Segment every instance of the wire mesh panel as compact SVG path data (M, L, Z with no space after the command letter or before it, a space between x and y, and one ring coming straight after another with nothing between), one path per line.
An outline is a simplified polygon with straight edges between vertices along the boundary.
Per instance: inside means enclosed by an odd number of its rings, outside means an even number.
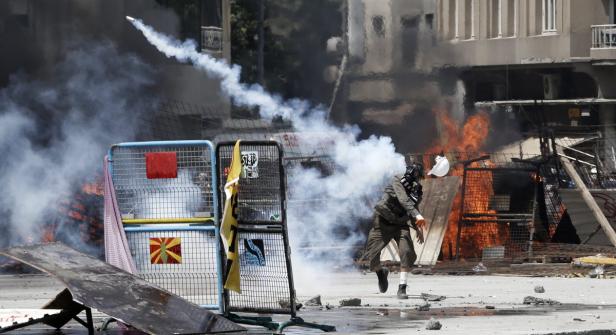
M159 222L170 223L174 222L215 221L217 210L215 187L213 149L209 141L171 141L169 142L143 142L118 144L112 147L110 151L112 174L118 204L124 223L138 223Z
M531 238L535 230L535 213L538 172L537 167L529 163L500 162L484 161L469 164L465 167L463 184L461 217L457 243L458 255L468 258L482 258L486 260L497 260L507 258L529 257L532 253Z
M190 301L208 308L220 309L222 298L220 267L220 258L218 238L218 229L213 226L186 226L176 228L162 229L155 227L146 228L140 227L126 227L126 234L130 249L138 271L137 275L147 281L157 285Z
M243 141L240 146L242 161L242 172L240 176L240 191L238 197L239 221L254 224L282 224L282 219L284 191L282 173L282 158L280 147L274 142L261 142ZM226 182L228 167L230 166L234 143L218 144L217 151L218 164L221 170L219 174L220 196L224 200L224 186Z
M241 294L230 291L229 296L230 305L233 311L280 313L289 313L291 304L291 296L285 248L285 242L282 230L260 230L240 229L238 242L239 242Z
M271 141L242 141L240 147L242 162L242 171L239 183L238 203L239 213L238 217L239 229L238 241L239 245L241 294L226 291L225 312L279 313L295 315L295 297L286 224L284 172L282 162L282 152L278 143ZM218 179L221 186L219 191L224 200L224 186L235 142L217 144Z

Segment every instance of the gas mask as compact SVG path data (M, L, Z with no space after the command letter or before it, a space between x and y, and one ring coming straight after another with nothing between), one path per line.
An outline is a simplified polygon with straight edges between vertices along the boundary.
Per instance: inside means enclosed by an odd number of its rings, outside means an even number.
M407 166L405 173L400 180L401 183L405 189L408 196L412 199L418 204L421 200L423 194L421 185L419 182L423 177L423 166L418 163L412 163Z

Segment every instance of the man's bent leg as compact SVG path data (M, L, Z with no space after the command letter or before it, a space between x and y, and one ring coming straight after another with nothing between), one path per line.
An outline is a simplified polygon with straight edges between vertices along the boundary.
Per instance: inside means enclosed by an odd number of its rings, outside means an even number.
M414 250L413 244L409 228L405 228L401 229L400 235L397 240L399 248L401 262L400 273L400 278L399 287L397 295L398 299L408 299L408 296L406 292L407 284L407 279L408 273L416 260L417 256Z
M376 272L378 279L380 292L383 293L387 291L388 285L387 277L389 272L387 268L382 268L380 262L380 255L381 251L387 244L392 237L384 236L382 229L381 228L381 218L377 215L375 215L373 226L369 232L364 258L370 260L370 270Z

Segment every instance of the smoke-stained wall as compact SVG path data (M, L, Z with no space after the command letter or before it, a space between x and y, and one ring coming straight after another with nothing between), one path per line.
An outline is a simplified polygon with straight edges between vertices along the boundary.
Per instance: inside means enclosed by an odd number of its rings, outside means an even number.
M392 137L399 151L406 152L426 149L434 140L438 129L432 108L456 97L456 78L434 71L431 67L431 57L433 56L436 30L434 19L436 7L433 1L371 0L347 1L347 15L346 36L349 64L344 82L345 102L332 112L332 118L340 122L358 123L366 134L384 134Z

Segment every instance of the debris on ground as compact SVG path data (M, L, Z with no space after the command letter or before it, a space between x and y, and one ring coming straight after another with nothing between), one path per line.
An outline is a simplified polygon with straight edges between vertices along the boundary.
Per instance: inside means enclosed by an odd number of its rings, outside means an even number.
M386 309L382 310L378 310L377 312L377 315L382 316L387 316L389 315L389 311Z
M537 285L539 286L535 286L534 291L536 293L545 293L545 290L543 286Z
M531 296L524 297L523 304L530 305L557 305L562 304L559 302L554 300L548 299L539 298Z
M346 299L340 300L340 302L339 303L341 307L352 307L361 306L361 299L357 298L349 298L351 299Z
M574 266L575 265L616 265L616 258L610 257L605 256L601 254L596 254L598 255L592 256L582 257L573 259Z
M605 272L604 267L603 265L599 265L589 272L589 277L594 278L598 277L604 274Z
M290 301L286 299L283 299L279 300L279 305L284 309L289 309L290 307ZM296 301L295 303L296 307L296 310L300 310L303 306L300 302Z
M312 306L310 307L318 306L322 306L321 297L320 295L317 295L313 297L304 302L304 306Z
M486 305L485 308L487 309L491 309L489 310L495 309L495 306L490 305Z
M429 311L431 306L430 304L426 302L426 303L422 305L418 305L416 308L417 311Z
M428 330L439 330L442 328L442 324L440 322L433 319L432 319L427 323L426 328Z
M473 272L477 273L480 272L487 272L488 270L488 268L481 262L480 261L477 265L472 268Z
M573 321L585 322L586 320L579 318L573 318Z
M429 294L427 293L421 293L421 299L423 299L425 301L441 301L446 299L446 296Z

